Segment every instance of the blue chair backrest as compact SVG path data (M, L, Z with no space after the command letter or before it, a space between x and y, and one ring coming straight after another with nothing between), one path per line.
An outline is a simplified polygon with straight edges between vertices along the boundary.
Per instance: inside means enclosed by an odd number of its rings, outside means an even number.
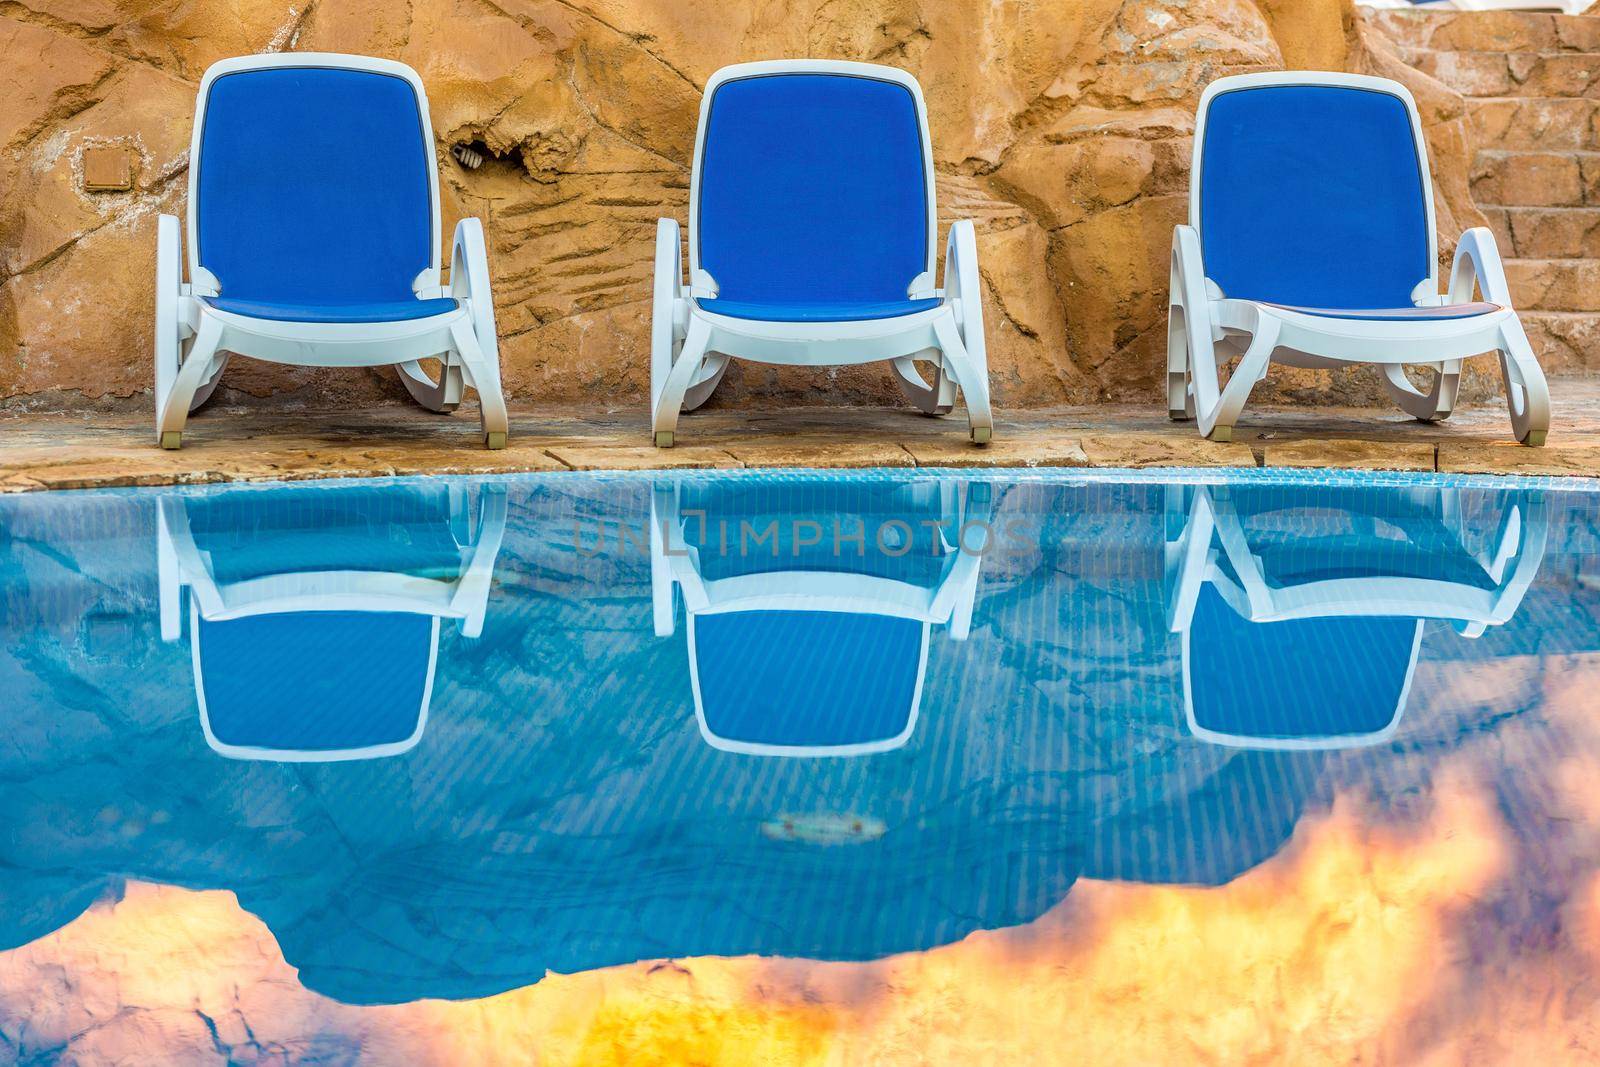
M783 747L839 747L887 741L900 735L908 726L921 677L925 625L915 620L880 615L822 611L763 610L699 615L694 618L696 673L705 725L714 735L727 741Z
M408 81L388 74L347 69L286 67L236 72L215 79L206 99L197 165L196 220L199 262L217 277L225 296L271 302L323 305L412 300L412 281L433 262L432 149L424 135L418 96Z
M226 745L292 752L332 751L398 744L409 739L417 730L427 694L435 621L432 616L403 613L338 611L249 616L220 622L198 621L198 660L209 726L216 739Z
M1186 663L1195 725L1219 734L1249 739L1316 741L1376 734L1388 727L1401 712L1400 703L1409 688L1419 624L1414 617L1328 617L1258 623L1239 616L1209 583L1200 594L1190 628Z
M1208 104L1200 158L1200 232L1206 271L1227 297L1329 309L1368 309L1412 306L1412 290L1430 274L1429 227L1422 165L1408 107L1400 97L1380 91L1340 86L1289 85L1246 88L1220 93Z
M926 269L930 243L926 159L918 101L906 86L875 78L830 74L784 74L735 79L717 87L711 100L700 160L697 227L698 265L715 278L721 299L762 303L904 302L909 284Z

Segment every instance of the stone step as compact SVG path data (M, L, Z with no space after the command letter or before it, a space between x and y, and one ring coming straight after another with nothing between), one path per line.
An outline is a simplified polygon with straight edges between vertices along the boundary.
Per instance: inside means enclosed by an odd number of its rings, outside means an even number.
M1600 258L1600 207L1489 207L1481 208L1496 236L1502 255L1509 258L1538 259L1567 259Z
M1600 371L1600 314L1575 312L1525 311L1519 309L1519 317L1544 370L1549 374Z
M1474 199L1482 207L1498 206L1569 207L1600 205L1600 152L1525 152L1485 150L1477 153L1471 178L1471 188Z
M1503 263L1513 299L1518 310L1566 312L1600 312L1600 259L1526 259L1510 258Z
M1600 100L1581 98L1528 99L1517 97L1468 98L1468 111L1474 144L1481 149L1521 151L1600 151Z
M1365 16L1369 22L1403 46L1441 51L1502 53L1517 52L1600 51L1600 15L1562 16L1546 13L1504 11L1488 12L1396 11L1368 11Z
M1490 53L1402 49L1402 58L1416 69L1468 97L1579 98L1600 98L1600 52L1537 53L1533 52Z

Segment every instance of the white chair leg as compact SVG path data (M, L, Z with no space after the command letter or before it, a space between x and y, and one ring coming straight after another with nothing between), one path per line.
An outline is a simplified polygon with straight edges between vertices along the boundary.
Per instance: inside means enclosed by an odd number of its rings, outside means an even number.
M481 424L485 447L491 449L505 448L508 432L508 416L502 390L498 361L486 358L471 323L462 320L451 327L451 336L468 382L478 391Z
M420 360L399 364L396 368L403 383L412 397L427 410L440 413L451 413L458 407L463 397L465 385L461 367L452 363L448 353L441 356L440 376L437 381L429 377L423 369Z
M482 221L467 217L458 222L452 244L450 295L460 301L469 313L469 321L457 323L450 328L457 360L448 358L439 385L444 387L439 396L431 389L423 387L421 396L411 388L413 381L403 364L400 370L409 390L423 405L450 403L450 365L460 363L461 386L470 385L478 391L481 422L485 446L493 450L505 447L508 430L508 418L502 389L498 337Z
M156 279L155 342L155 395L159 406L171 392L186 354L192 349L192 331L183 320L184 309L193 302L183 294L181 240L178 220L174 216L162 215L158 217L158 241ZM213 395L232 353L222 352L189 402L188 410L193 413Z
M200 386L190 404L191 414L209 401L220 383L232 356L231 352L224 351L219 353L214 362L214 368L210 375Z
M954 318L950 316L943 316L935 320L935 334L940 343L943 364L960 388L968 413L970 439L976 444L988 444L993 438L993 421L986 368L978 366L958 334Z
M1191 226L1175 226L1169 274L1169 322L1168 326L1167 383L1169 416L1176 421L1195 418L1200 407L1214 407L1219 391L1215 336L1212 330L1210 296L1206 286L1198 235Z
M1386 364L1381 367L1383 384L1390 397L1408 414L1419 420L1431 422L1445 419L1451 414L1457 396L1462 360L1453 360L1433 365L1434 377L1431 389L1425 393L1415 387L1405 375L1403 367L1397 364Z
M714 353L709 355L695 381L686 392L682 411L692 411L703 405L711 396L721 381L731 360L726 354Z
M223 333L222 324L214 318L207 316L202 318L199 329L166 395L157 397L157 435L162 448L176 449L181 446L182 433L196 396L215 369L213 365Z
M946 415L953 409L956 389L955 383L945 368L941 355L937 349L932 349L920 354L934 365L934 381L931 385L922 377L915 364L915 357L900 357L891 362L896 382L904 395L920 410L929 415Z
M1503 325L1500 359L1509 410L1515 437L1521 443L1535 448L1545 444L1551 419L1549 393L1545 376L1518 320L1511 318Z
M952 316L936 320L935 331L941 351L941 363L960 387L968 410L970 439L976 444L985 445L993 439L993 421L990 406L986 339L982 306L983 286L977 259L975 228L970 220L957 220L948 231L944 273L946 294L953 297Z
M170 392L182 359L182 342L186 331L180 321L180 309L182 302L182 257L180 225L176 216L159 215L157 222L157 251L155 287L154 346L154 389L158 409Z
M1225 386L1220 387L1220 369L1216 361L1214 345L1201 346L1212 353L1209 367L1191 365L1196 391L1197 419L1201 433L1213 441L1231 442L1233 428L1253 386L1264 377L1279 336L1279 327L1273 320L1263 318L1259 322L1248 348Z
M681 231L675 218L660 218L657 224L651 326L651 370L650 393L653 414L656 400L661 394L668 376L680 353L686 336L689 314L688 302L683 295Z
M676 426L687 395L694 383L706 358L710 337L710 328L702 319L692 318L681 350L663 379L660 390L652 399L652 427L654 444L658 447L670 447L674 444Z
M1178 303L1171 303L1169 307L1169 319L1167 353L1167 391L1169 418L1175 421L1187 421L1195 418L1195 404L1190 382L1189 345L1187 318L1184 308Z

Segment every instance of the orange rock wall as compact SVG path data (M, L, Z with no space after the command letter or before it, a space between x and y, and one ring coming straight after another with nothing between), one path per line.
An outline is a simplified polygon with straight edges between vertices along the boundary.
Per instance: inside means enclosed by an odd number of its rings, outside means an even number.
M0 406L37 408L149 406L155 214L182 211L196 82L209 63L230 55L284 49L353 52L396 58L418 68L428 88L445 195L445 235L461 214L482 216L489 235L508 392L517 400L642 405L647 390L649 279L655 218L686 215L688 172L701 86L718 66L758 58L817 56L889 63L913 71L927 91L943 218L977 220L995 401L1003 407L1130 398L1159 402L1170 228L1184 217L1194 104L1206 82L1226 74L1291 66L1355 70L1401 77L1417 92L1430 134L1445 241L1478 219L1469 195L1462 99L1402 64L1345 0L835 0L412 0L17 0L0 8L0 367ZM221 396L298 406L404 398L390 371L311 371L236 360ZM882 366L815 373L736 364L719 395L732 400L900 402ZM1365 378L1277 374L1262 395L1361 400L1375 396ZM125 146L135 158L131 192L85 192L84 150ZM452 144L480 142L491 154L480 170L466 170L448 154Z

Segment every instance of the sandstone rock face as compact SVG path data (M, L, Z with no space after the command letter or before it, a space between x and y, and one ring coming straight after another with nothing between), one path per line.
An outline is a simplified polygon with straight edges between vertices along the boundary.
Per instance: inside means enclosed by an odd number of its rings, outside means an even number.
M1194 105L1206 82L1223 75L1290 65L1368 71L1403 78L1419 95L1432 144L1444 239L1480 220L1469 192L1467 136L1461 96L1401 62L1345 0L1026 0L998 7L953 0L804 0L791 4L657 0L506 0L499 4L420 0L408 5L260 0L21 0L0 13L0 79L6 98L0 130L0 401L14 407L149 406L155 215L183 208L195 86L207 64L229 55L286 49L364 53L400 59L419 70L428 88L445 196L445 235L460 215L482 216L489 236L508 393L523 401L579 401L629 408L646 400L650 271L655 218L685 215L690 159L702 85L718 66L747 59L814 56L890 63L914 72L928 94L942 220L973 217L978 227L995 401L1004 406L1159 397L1171 226L1184 218ZM391 371L306 371L236 360L221 395L295 405L404 399ZM776 370L746 363L732 368L717 401L899 401L881 365L833 372ZM1277 374L1262 393L1360 401L1377 397L1367 378ZM85 152L123 148L133 161L130 189L86 192ZM451 156L453 145L474 145L487 159L473 171Z
M1373 13L1372 25L1396 43L1398 54L1422 73L1464 95L1473 153L1468 169L1471 192L1498 239L1512 293L1527 331L1548 372L1587 370L1600 362L1600 175L1600 133L1593 80L1600 67L1600 16L1561 17L1527 12L1460 12L1429 19L1412 10Z

